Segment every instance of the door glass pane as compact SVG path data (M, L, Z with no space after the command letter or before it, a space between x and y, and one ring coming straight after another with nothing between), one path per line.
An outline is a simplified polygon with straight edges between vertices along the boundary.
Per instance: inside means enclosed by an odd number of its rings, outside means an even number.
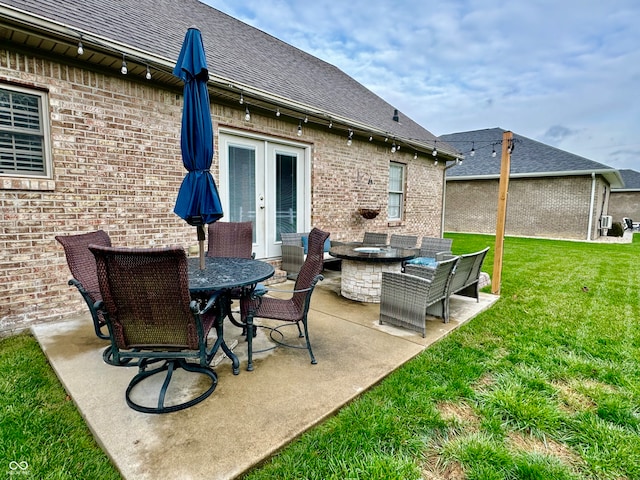
M281 233L297 232L297 156L289 154L276 153L276 241L281 240Z
M238 222L251 221L253 224L253 240L255 244L256 221L255 208L256 208L255 185L255 161L256 153L253 148L241 146L229 146L228 156L229 170L229 210L226 214L230 222Z

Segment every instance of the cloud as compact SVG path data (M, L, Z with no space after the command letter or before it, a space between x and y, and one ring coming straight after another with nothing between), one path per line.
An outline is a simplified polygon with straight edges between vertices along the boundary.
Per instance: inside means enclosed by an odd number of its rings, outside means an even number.
M637 27L640 5L636 0L616 0L614 9L610 3L591 0L541 0L534 2L504 2L500 0L400 0L394 2L367 0L301 2L292 0L233 2L229 0L204 0L210 5L336 66L437 135L467 130L500 127L537 140L556 143L558 147L614 167L631 168L631 162L638 163L638 143L629 148L610 148L611 145L628 145L640 132L640 102L635 101L640 80L640 31Z
M542 137L548 144L555 145L566 138L574 134L572 130L564 126L560 125L554 125L547 130Z

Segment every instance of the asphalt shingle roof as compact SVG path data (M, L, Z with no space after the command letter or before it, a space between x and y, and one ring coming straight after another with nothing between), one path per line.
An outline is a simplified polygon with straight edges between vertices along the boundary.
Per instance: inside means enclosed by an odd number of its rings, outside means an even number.
M510 171L511 176L552 176L583 175L595 172L606 175L613 187L620 182L620 177L616 170L608 166L525 137L513 132L514 149L511 156ZM459 165L447 170L447 179L466 178L493 178L500 177L502 140L505 130L498 128L487 129L447 134L440 137L465 154L465 160ZM471 157L470 152L473 147L476 153ZM493 148L497 153L496 157L492 157Z
M628 169L618 170L624 182L624 187L611 190L627 190L640 191L640 172L634 170Z
M392 120L394 107L336 67L196 0L1 0L0 4L14 7L66 26L77 32L88 32L116 45L124 45L173 61L177 59L186 30L192 25L201 29L210 72L235 83L252 87L284 99L289 99L350 120L404 139L414 139L420 142L432 143L437 137L409 118L401 114L399 123Z

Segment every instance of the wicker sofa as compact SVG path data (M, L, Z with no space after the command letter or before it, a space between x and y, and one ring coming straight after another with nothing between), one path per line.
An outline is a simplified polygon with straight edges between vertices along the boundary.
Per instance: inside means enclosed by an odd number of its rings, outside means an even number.
M306 257L306 240L309 234L308 232L303 233L298 232L296 233L281 233L282 243L282 270L287 271L287 278L291 279L295 279ZM330 262L340 262L340 259L334 257L329 254L329 250L331 242L328 240L326 241L323 256L323 263L326 264Z
M481 270L486 255L490 247L487 247L483 250L467 254L460 255L459 260L451 280L451 284L449 288L451 294L455 294L475 298L479 302L479 285ZM450 258L453 256L445 255L444 258Z

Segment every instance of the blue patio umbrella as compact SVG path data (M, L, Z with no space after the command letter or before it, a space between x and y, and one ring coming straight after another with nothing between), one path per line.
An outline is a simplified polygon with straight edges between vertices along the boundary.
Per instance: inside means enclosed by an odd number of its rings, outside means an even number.
M224 215L218 191L210 171L214 151L213 142L213 131L210 110L209 96L207 88L208 71L201 33L196 27L190 27L187 32L173 74L184 81L184 94L181 134L181 149L184 167L188 170L177 195L174 212L188 223L197 227L200 250L200 265L204 270L204 242L205 238L204 225L215 222Z

